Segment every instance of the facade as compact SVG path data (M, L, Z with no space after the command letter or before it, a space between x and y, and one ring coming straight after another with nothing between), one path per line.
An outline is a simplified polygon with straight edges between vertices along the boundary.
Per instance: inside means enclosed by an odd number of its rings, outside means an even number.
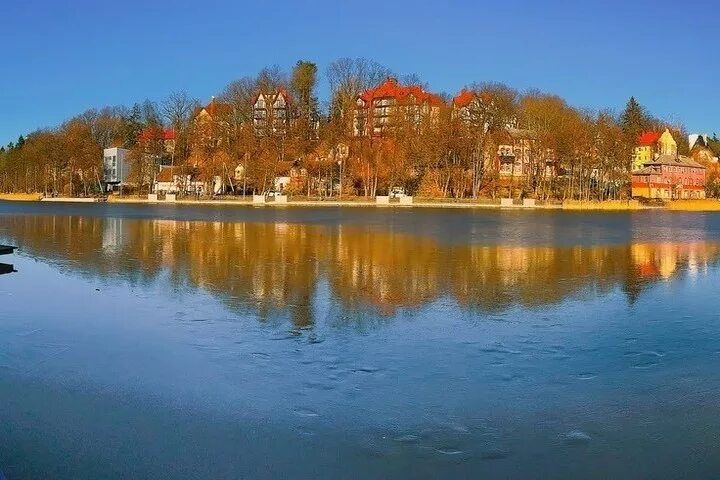
M718 157L714 151L709 146L709 141L706 135L690 135L689 141L690 149L690 157L695 161L704 164L718 163Z
M203 194L205 189L205 184L193 178L193 175L185 173L178 167L161 167L154 184L154 193L165 193L176 194L181 192L187 194Z
M497 153L497 162L496 166L499 178L509 180L523 178L530 174L530 169L532 168L531 157L531 150L534 137L533 132L527 130L513 129L508 129L499 136L499 143Z
M474 91L464 89L452 99L452 112L453 118L457 118L465 122L471 122L473 118L473 111L479 109L481 101Z
M193 117L193 125L195 132L194 147L215 147L227 141L230 132L230 128L233 111L232 105L215 101L217 100L213 96L207 106L196 108Z
M431 120L438 117L443 101L440 96L427 92L419 86L401 86L395 78L389 78L376 88L365 91L356 98L356 102L353 121L353 137L382 137L397 124L398 120L409 120L414 126L419 126L423 120Z
M491 98L483 98L475 92L464 88L452 99L452 117L458 119L467 124L475 123L481 115L483 104L492 106L494 102ZM518 129L518 122L516 118L510 118L505 124L505 129ZM489 128L487 122L484 126L486 132Z
M706 168L700 164L687 157L667 155L663 154L652 161L645 164L645 168L632 173L632 197L669 200L676 199L698 199L705 198Z
M145 128L138 136L138 143L143 144L153 143L155 142L162 143L162 149L166 155L173 155L175 151L176 141L176 133L174 129L152 128Z
M296 117L291 96L286 90L282 89L273 92L262 92L257 94L253 103L253 123L254 131L256 136L269 136L273 135L282 136L287 135Z
M126 149L116 147L104 149L103 156L103 181L106 191L110 192L127 183L130 169L130 155L131 151Z
M532 152L536 145L537 133L531 130L508 127L497 136L498 146L495 166L501 184L508 184L512 181L526 178L533 174L551 177L557 175L554 153L549 149L544 152Z
M637 145L634 150L632 161L632 172L642 170L646 164L652 162L658 157L664 155L673 157L677 155L677 143L667 128L663 133L657 132L644 132L638 137Z

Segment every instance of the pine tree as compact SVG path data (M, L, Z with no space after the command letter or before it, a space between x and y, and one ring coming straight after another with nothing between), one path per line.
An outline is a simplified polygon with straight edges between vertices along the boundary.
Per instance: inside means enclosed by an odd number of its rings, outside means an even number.
M620 121L624 134L633 140L649 127L649 118L644 109L633 96L629 100L620 118Z

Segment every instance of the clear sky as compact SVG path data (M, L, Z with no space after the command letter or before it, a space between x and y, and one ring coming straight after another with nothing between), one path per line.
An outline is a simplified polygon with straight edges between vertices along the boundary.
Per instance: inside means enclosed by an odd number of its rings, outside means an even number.
M326 95L324 67L335 58L363 56L378 61L399 74L416 73L436 91L452 93L475 81L501 81L519 89L536 88L561 95L578 107L621 109L632 94L656 116L685 123L689 131L720 133L720 61L717 24L720 13L716 2L705 0L674 1L616 0L468 1L351 0L132 0L114 1L82 0L26 0L2 2L0 9L0 143L4 144L37 128L55 125L87 108L108 105L129 105L147 98L159 100L174 90L184 90L205 101L235 78L256 73L261 67L276 64L289 69L299 58L316 62L322 74L321 98Z

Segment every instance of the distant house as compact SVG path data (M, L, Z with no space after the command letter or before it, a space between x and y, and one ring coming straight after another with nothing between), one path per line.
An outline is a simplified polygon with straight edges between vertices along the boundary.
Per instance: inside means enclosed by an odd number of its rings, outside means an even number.
M130 170L130 157L131 151L126 149L116 147L104 149L103 156L103 182L107 192L111 192L127 183Z
M255 135L260 137L274 135L282 136L288 134L296 118L296 114L290 94L283 88L273 92L261 92L257 94L253 102L253 126Z
M176 133L174 129L166 129L158 127L149 127L141 131L137 139L139 144L149 144L157 142L162 144L162 148L165 154L170 155L174 154L176 143Z
M632 197L638 197L669 200L674 199L696 199L705 198L706 170L704 166L687 157L663 154L650 162L647 162L641 170L632 173Z
M421 86L401 86L395 78L389 78L376 88L365 91L356 98L356 103L353 124L353 136L360 137L382 137L402 120L409 121L418 127L422 120L437 118L441 107L445 104L440 96L426 91Z
M644 132L638 137L637 144L633 152L632 165L632 171L638 171L644 168L646 164L651 162L661 155L665 155L673 157L677 155L677 143L667 128L663 133L657 132Z
M695 161L704 164L718 163L718 157L714 151L709 146L709 141L707 135L689 135L690 157Z
M533 174L549 176L555 176L556 163L552 151L548 150L544 152L533 152L537 139L537 133L531 130L510 127L500 131L495 135L495 139L498 144L495 165L501 184L506 184L510 181L524 178Z
M466 124L472 124L481 121L483 117L490 115L494 102L492 98L488 95L480 94L474 91L464 88L452 99L452 115L454 119L457 119ZM517 118L508 118L503 127L509 129L518 128L518 123ZM486 132L489 130L490 126L487 122L483 126Z
M206 106L197 108L194 113L193 118L194 140L193 138L194 147L215 147L228 141L229 137L233 113L233 106L226 103L217 102L214 96Z
M179 167L161 167L155 181L153 189L155 193L166 193L175 194L179 193L192 194L205 194L205 183L197 180L192 173L188 173L187 170Z
M452 113L453 117L466 122L470 122L473 117L473 111L479 109L481 104L481 100L475 92L467 89L463 89L452 99Z

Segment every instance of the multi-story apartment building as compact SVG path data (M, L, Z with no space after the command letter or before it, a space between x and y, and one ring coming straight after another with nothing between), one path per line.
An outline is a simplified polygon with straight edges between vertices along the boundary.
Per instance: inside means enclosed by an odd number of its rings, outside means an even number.
M257 94L253 103L252 115L254 131L257 136L270 136L274 135L283 136L288 134L296 118L296 114L291 96L285 89L280 89L274 92L261 92Z
M401 86L395 78L389 78L376 88L365 91L357 97L353 122L353 135L357 137L365 136L372 137L381 137L396 126L401 121L409 121L411 125L419 127L425 119L432 121L437 118L444 103L440 96L428 92L418 86Z
M662 154L648 163L640 170L632 173L632 196L659 199L692 199L705 198L706 168L702 165L689 158L676 155Z
M103 154L103 182L108 193L119 187L127 183L130 170L130 157L131 151L123 148L105 148Z
M533 132L526 130L522 130L510 128L503 131L503 134L498 136L498 145L496 161L496 166L500 179L515 179L525 177L531 173L532 163L531 152L532 146L535 136Z

